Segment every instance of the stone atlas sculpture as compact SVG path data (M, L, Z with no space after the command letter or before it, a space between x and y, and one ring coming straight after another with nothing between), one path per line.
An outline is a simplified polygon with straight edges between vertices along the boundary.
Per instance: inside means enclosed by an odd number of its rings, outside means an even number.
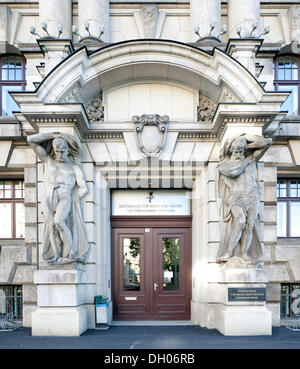
M31 135L27 137L28 142L45 166L44 179L43 187L44 191L42 203L45 220L43 239L43 259L52 264L64 264L74 262L85 262L89 248L80 200L89 192L87 186L79 157L80 153L80 147L76 139L72 136L68 134L57 132L52 133L44 133Z
M221 232L221 243L218 251L217 262L226 262L235 256L243 263L252 264L256 264L263 261L263 253L260 234L260 224L259 209L261 192L259 183L257 163L262 157L271 144L272 139L256 135L242 134L226 140L220 152L218 191L221 202L221 215L222 219Z

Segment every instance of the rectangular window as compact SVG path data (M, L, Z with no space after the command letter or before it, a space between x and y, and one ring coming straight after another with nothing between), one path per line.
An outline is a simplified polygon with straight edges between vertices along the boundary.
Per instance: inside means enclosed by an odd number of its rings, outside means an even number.
M8 92L17 91L24 91L26 83L25 76L25 60L22 56L18 55L0 55L0 114L3 116L12 116L14 111L20 111L18 106Z
M282 84L278 85L278 91L291 91L290 95L282 105L280 109L280 111L287 111L288 116L289 115L298 115L298 102L299 98L298 93L298 86L292 85L285 85Z
M274 84L275 90L280 91L291 91L290 95L282 105L281 107L281 111L287 111L287 115L299 115L300 87L300 62L299 64L300 58L298 55L283 55L275 58L274 69Z
M277 237L300 237L300 221L299 223L300 215L300 180L296 179L279 179L277 183Z
M4 116L12 116L14 111L19 111L19 109L18 105L17 105L9 94L10 91L20 91L22 90L22 86L16 85L11 85L7 86L2 86L2 108L1 115Z
M278 62L277 79L280 80L298 80L298 57L296 56L286 55L278 58Z
M25 227L24 204L24 182L21 180L0 180L0 212L1 216L0 225L0 239L20 239L24 238Z

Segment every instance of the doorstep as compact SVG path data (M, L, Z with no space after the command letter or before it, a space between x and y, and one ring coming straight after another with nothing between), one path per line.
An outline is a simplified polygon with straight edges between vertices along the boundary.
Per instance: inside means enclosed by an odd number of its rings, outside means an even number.
M148 320L128 321L123 320L121 321L111 321L110 325L113 326L164 326L179 326L190 325L194 325L194 323L190 320L172 320L168 321L156 320Z

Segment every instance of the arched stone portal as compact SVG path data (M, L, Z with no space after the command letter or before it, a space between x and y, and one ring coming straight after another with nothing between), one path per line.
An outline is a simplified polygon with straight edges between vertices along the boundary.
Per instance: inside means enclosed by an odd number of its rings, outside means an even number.
M265 302L258 302L254 309L247 310L247 306L227 306L226 287L244 286L248 283L255 287L263 287L267 281L267 273L259 271L239 280L229 277L215 260L220 242L218 199L216 190L219 155L220 148L228 137L236 133L267 134L268 128L278 116L281 104L288 94L275 92L266 92L251 73L229 55L217 49L210 54L196 47L178 42L159 40L133 40L107 46L90 53L83 47L70 55L53 69L34 92L11 93L21 110L17 115L26 134L58 131L74 135L82 144L81 161L90 193L84 198L84 213L90 250L87 265L49 266L40 258L39 270L35 273L35 282L38 287L38 307L32 318L33 335L78 335L88 328L95 326L94 311L94 295L102 295L112 300L112 272L116 266L111 264L111 219L111 197L112 189L125 189L154 191L164 189L170 192L180 189L189 190L191 200L190 213L178 215L190 217L190 241L191 249L189 269L186 276L191 319L192 323L211 328L217 328L225 334L235 334L225 325L230 323L230 314L237 313L239 317L246 313L249 321L237 334L270 334L270 315L265 306ZM143 134L144 141L151 140L156 134L157 141L151 149L145 149L138 137ZM258 319L266 320L267 324L250 326ZM43 173L40 169L38 182L43 182ZM145 111L141 111L141 99L145 105ZM40 214L40 225L44 223L43 214ZM122 115L122 109L129 107L128 111ZM184 103L189 112L179 106ZM263 167L263 163L259 163L259 172ZM130 117L130 112L134 112L135 118ZM171 216L166 221L170 225Z

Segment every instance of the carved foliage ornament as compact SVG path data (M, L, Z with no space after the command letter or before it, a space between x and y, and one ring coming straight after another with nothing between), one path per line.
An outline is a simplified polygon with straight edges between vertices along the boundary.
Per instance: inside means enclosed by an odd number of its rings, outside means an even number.
M199 105L197 108L197 121L212 121L216 108L217 105L211 100L206 97L207 96L201 95L199 97Z
M135 126L134 129L136 140L137 145L139 149L142 153L148 157L150 156L154 157L159 155L159 154L163 148L166 139L167 133L167 129L169 120L169 116L165 115L161 116L157 114L153 115L154 114L149 115L145 114L140 116L133 116L132 120Z
M207 97L199 93L199 104L197 108L197 121L200 122L211 122L213 119L217 106L218 103L227 102L231 102L235 103L240 101L233 93L226 88L223 88L222 92L219 99L216 103Z
M102 92L101 90L98 96L97 96L89 102L85 108L90 122L92 123L96 123L103 122L104 118L104 112L103 99Z
M85 105L86 112L89 119L90 123L99 123L104 121L104 114L103 95L101 90L98 95L97 95L86 104ZM81 97L80 93L77 88L75 88L69 92L61 101L63 103L83 103L82 97Z

